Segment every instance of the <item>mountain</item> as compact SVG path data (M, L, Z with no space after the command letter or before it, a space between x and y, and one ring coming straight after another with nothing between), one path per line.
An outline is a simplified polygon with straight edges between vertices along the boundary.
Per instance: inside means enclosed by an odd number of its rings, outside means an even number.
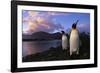
M54 33L49 33L41 31L37 32L36 32L30 35L23 34L22 37L23 37L23 41L34 41L38 40L39 41L46 40L50 40L61 39L62 37L61 33L58 32ZM81 33L79 34L81 38L81 35L84 36L88 35L89 37L90 33L86 32L80 32ZM69 35L68 38L70 36L70 32L68 35Z
M40 32L36 32L30 35L27 35L23 34L23 40L41 40L39 41L44 40L48 40L61 39L61 33L57 32L58 33L49 33L41 31Z

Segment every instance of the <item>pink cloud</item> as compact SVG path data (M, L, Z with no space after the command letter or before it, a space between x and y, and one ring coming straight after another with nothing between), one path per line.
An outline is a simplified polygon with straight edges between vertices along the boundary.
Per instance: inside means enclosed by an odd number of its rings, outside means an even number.
M28 14L30 14L28 16L23 18L23 26L28 25L26 26L28 27L23 28L25 27L22 28L24 29L23 33L29 33L41 31L52 32L56 30L59 30L65 28L61 26L63 25L59 24L55 24L52 20L51 18L50 20L50 17L46 15L44 16L36 12L36 13L32 11L30 12L29 10Z

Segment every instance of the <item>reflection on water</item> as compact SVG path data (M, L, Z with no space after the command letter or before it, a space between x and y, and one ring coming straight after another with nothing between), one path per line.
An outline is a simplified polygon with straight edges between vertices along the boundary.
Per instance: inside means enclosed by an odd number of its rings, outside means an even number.
M61 40L55 40L51 41L23 41L22 55L24 58L24 56L34 54L40 52L45 51L52 47L56 47L61 45Z

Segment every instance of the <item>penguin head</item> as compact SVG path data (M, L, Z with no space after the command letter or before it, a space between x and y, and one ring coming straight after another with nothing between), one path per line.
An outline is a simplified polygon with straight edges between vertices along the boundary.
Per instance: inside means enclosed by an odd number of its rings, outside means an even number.
M62 31L61 30L62 34L66 34L64 33L66 32Z
M77 20L74 24L73 22L72 29L76 29L77 24L79 20Z
M72 29L76 29L76 25L75 22L72 26Z

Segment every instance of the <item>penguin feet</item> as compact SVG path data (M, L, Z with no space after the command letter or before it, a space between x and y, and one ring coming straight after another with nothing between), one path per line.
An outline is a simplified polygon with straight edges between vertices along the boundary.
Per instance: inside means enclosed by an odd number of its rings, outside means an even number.
M79 55L79 51L77 51L76 54Z
M79 55L79 50L77 50L76 54Z
M72 52L70 52L70 57L72 54Z

